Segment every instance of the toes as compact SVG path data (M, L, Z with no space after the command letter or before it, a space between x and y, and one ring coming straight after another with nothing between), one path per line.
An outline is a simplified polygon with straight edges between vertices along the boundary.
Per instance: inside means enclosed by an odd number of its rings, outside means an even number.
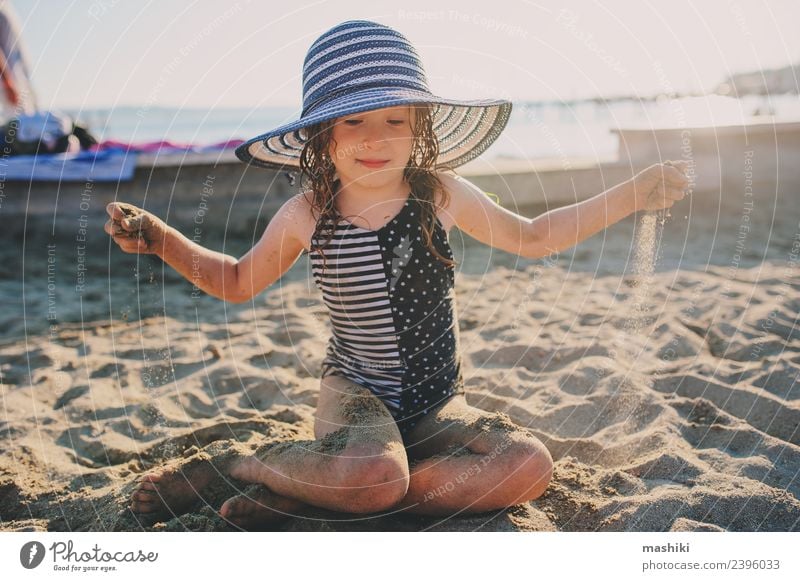
M232 498L225 502L218 512L218 514L222 519L235 526L246 530L260 524L263 519L256 518L246 510L246 502L242 502L240 498Z
M152 482L143 482L136 487L136 490L156 490L156 485Z
M242 480L247 480L246 477L249 471L247 468L247 459L242 459L232 464L229 470L229 475L234 478Z
M148 502L153 502L159 496L156 490L137 490L131 496L134 500L138 500Z
M243 511L242 512L243 505L241 497L237 496L225 501L219 511L220 516L224 518L235 518L241 515Z
M158 490L150 481L142 482L136 490L131 494L129 507L132 512L139 513L151 513L155 512L159 509L160 499L160 494Z
M153 504L157 502L157 498L145 495L131 495L131 502L136 502L146 504Z
M135 502L130 504L129 509L134 513L148 514L156 511L156 506L152 503Z
M133 494L130 501L132 503L155 504L159 499L155 496L145 495L141 495Z
M263 466L261 462L253 457L249 456L240 459L232 464L229 470L229 474L234 478L247 482L256 483L260 481L258 477L258 470Z
M270 510L268 506L258 498L248 498L247 496L237 495L225 501L218 512L224 518L232 518L240 520L246 519L250 519L254 513L264 514Z

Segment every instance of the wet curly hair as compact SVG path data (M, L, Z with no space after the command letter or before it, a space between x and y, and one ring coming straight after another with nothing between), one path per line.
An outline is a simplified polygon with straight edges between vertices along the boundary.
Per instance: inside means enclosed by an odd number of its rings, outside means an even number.
M412 126L413 138L412 152L403 174L404 179L410 186L412 197L418 201L421 209L420 223L423 242L432 255L449 267L454 268L455 262L440 254L432 242L435 220L435 192L440 191L444 208L449 204L449 194L434 171L453 171L449 166L436 164L439 152L438 140L433 128L433 106L428 104L411 105L413 120ZM311 195L312 214L317 215L310 251L319 251L323 258L323 270L327 266L324 249L328 246L336 230L326 225L328 218L335 226L345 217L340 216L334 204L334 197L341 185L340 180L335 176L336 168L329 154L333 127L337 120L329 120L310 126L307 130L309 137L302 150L300 157L301 183L304 190ZM324 238L323 242L318 244L315 240Z

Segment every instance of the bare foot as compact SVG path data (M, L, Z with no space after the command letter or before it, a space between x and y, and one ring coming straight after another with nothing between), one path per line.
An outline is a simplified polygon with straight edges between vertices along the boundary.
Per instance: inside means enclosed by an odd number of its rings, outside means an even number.
M233 466L231 466L229 474L233 477L247 482L258 483L265 481L264 471L269 470L265 465L263 461L254 456L249 456L243 458Z
M131 497L130 510L138 516L150 519L176 516L183 513L193 504L203 498L202 493L213 484L218 485L229 478L231 470L243 458L234 451L230 450L213 457L202 451L194 457L170 467L144 475L138 480L139 484Z
M245 489L242 494L233 497L227 500L222 506L219 513L222 518L235 525L246 530L254 530L279 523L290 517L298 514L301 509L308 506L301 501L278 495L262 484L254 484Z

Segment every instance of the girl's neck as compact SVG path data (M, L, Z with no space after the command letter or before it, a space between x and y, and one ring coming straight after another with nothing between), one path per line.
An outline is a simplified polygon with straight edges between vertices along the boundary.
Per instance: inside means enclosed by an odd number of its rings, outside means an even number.
M336 206L344 215L348 212L357 213L368 209L372 212L380 213L384 207L389 209L409 197L411 189L409 184L402 178L395 186L383 185L378 188L372 188L351 182L347 185L341 184L336 194Z

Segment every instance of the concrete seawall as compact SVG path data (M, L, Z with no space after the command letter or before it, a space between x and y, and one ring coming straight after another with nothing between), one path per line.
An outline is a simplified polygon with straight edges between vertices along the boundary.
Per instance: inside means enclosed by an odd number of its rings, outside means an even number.
M800 188L800 123L776 123L763 122L727 127L617 130L620 142L617 160L562 159L527 161L508 160L492 161L477 160L456 170L487 192L493 193L502 206L524 214L526 209L551 209L585 199L629 178L644 167L665 159L692 159L698 176L695 192L729 196L749 184L764 196L796 198ZM224 228L229 234L251 234L260 230L283 202L299 189L299 182L290 185L288 174L244 166L229 150L220 154L140 155L133 180L119 183L41 182L3 182L0 212L6 219L4 235L18 235L43 220L57 231L66 226L70 230L83 215L92 222L105 221L105 205L117 199L151 210L177 228Z

